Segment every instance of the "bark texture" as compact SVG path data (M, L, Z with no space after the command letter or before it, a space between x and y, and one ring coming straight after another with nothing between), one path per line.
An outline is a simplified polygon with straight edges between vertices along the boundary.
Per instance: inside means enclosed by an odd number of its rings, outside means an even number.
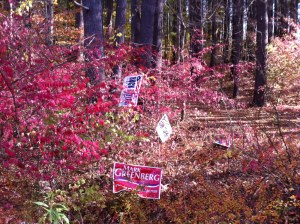
M253 101L254 105L261 107L265 105L266 99L266 94L267 76L266 71L267 73L267 53L266 48L268 41L268 17L267 4L267 0L256 0L257 20L257 37L256 64L255 87Z
M141 18L141 11L140 6L141 8L140 1L141 0L132 0L131 3L131 41L134 43L139 43L140 41L140 36Z
M194 55L198 54L203 48L202 39L204 38L202 37L203 31L203 5L202 0L189 0L189 17L190 23L191 43L191 54Z
M161 68L162 64L162 48L163 30L163 16L164 0L157 0L156 4L156 8L154 22L153 42L153 44L155 52L155 65L157 68Z
M238 72L238 66L239 60L240 62L242 47L241 49L242 44L243 30L243 0L233 0L233 7L232 28L232 46L231 61L233 65L231 69L231 71L233 79L234 84L233 85L233 98L237 98L239 91L239 82L240 80Z
M154 18L156 6L156 1L152 0L143 0L142 3L141 27L141 32L140 41L141 45L145 48L145 52L143 55L143 62L144 66L149 67L147 68L151 67L152 51L153 36L154 30Z
M117 0L116 13L115 32L116 45L117 49L121 44L123 44L125 40L125 34L126 18L127 0ZM119 79L121 76L122 68L121 70L122 65L118 65L113 68L113 72Z
M91 50L91 53L86 55L86 60L91 62L92 58L98 59L104 57L103 41L104 35L103 29L102 8L102 1L96 0L82 0L83 5L89 9L83 9L84 27L84 45L87 49ZM103 68L97 68L90 66L87 70L87 76L89 77L92 84L95 84L104 80L104 72Z

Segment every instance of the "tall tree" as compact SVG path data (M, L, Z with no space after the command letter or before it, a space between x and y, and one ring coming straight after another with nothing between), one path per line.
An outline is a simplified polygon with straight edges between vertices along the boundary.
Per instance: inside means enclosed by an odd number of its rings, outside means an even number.
M178 6L177 1L179 0L174 0L172 5L168 5L168 6L171 10L170 11L170 18L171 22L170 26L171 36L170 34L171 44L171 52L172 50L171 61L172 63L176 63L179 62L179 56L178 51L180 43L180 39L179 32L180 34L179 18L177 13L178 9L177 10Z
M168 6L166 11L165 9L164 15L164 19L163 20L164 24L165 32L163 32L164 36L164 49L165 49L164 53L164 57L169 59L170 49L169 51L170 47L171 37L170 38L171 22L171 16L170 9Z
M140 37L141 19L141 11L140 6L141 8L140 1L141 0L131 0L131 42L135 43L139 43L140 41Z
M146 50L143 56L144 64L145 66L149 68L151 66L152 50L153 37L154 29L154 18L156 6L156 1L152 0L143 0L142 3L141 27L141 29L140 42L145 49Z
M232 27L232 46L231 61L233 65L231 69L234 85L233 88L233 96L235 99L238 95L239 91L239 80L240 80L238 72L238 64L240 60L241 56L243 31L243 9L244 3L243 5L244 0L233 0L233 6Z
M230 2L232 1L228 0L223 0L224 13L223 32L223 41L224 45L223 50L223 61L224 63L228 63L229 61L229 54L230 36Z
M247 9L248 7L247 14L247 23L246 42L246 48L245 46L246 51L246 55L245 59L249 61L254 61L255 59L255 48L256 42L255 44L256 32L256 13L255 2L252 0L247 0Z
M46 41L47 39L47 44L52 45L54 42L53 36L54 28L54 4L53 0L46 0L45 3L45 16L47 24L46 23L47 32Z
M287 20L288 18L288 10L289 12L288 5L288 0L275 0L275 16L277 23L275 24L276 26L275 31L276 31L275 35L281 37L287 34L289 25Z
M211 23L211 30L212 48L210 64L211 67L215 65L216 61L216 53L217 35L217 27L216 20L217 4L216 0L212 0L211 3L211 10L212 14Z
M293 23L297 23L298 21L298 0L290 0L290 11L289 16ZM297 28L293 25L291 25L290 32L297 30L294 28Z
M291 14L290 12L291 18L295 21L293 22L298 23L298 10L299 0L291 0Z
M155 52L155 63L157 68L161 68L162 64L162 48L163 30L163 18L164 0L157 0L156 2L156 6L154 22L153 42L153 44Z
M81 47L84 45L84 22L83 13L83 9L80 5L79 10L80 11L76 13L75 18L75 24L76 28L79 28L80 35L79 36L79 43ZM78 60L80 61L84 61L84 57L82 49L79 54ZM80 3L77 3L82 5L82 0L80 0Z
M271 41L274 36L273 28L274 26L274 12L273 7L274 9L274 0L268 0L268 42L272 42Z
M116 43L119 45L123 43L124 43L125 37L124 33L126 24L126 18L127 0L117 0L116 13L115 29L116 35Z
M127 0L117 0L116 12L115 31L116 47L119 47L119 45L124 43L125 37L124 39L125 34L126 18ZM119 78L121 75L121 70L120 65L116 66L115 66L113 70L114 74L116 74Z
M102 8L102 0L82 0L83 13L84 23L84 38L85 36L84 45L87 49L90 49L93 53L92 55L88 54L86 57L86 60L92 60L92 57L98 59L103 57L104 55L103 41L104 35L103 29ZM104 71L102 68L89 67L87 70L87 75L90 79L91 83L94 84L104 80L105 76Z
M266 95L267 76L266 71L267 73L267 53L266 48L268 41L268 17L267 0L256 0L257 25L257 31L256 42L257 46L256 53L256 66L255 85L253 101L254 105L259 106L259 107L264 106L266 100L265 93Z
M279 27L279 13L280 15L278 8L279 8L278 5L278 0L274 0L274 13L273 11L274 15L274 36L278 37L279 35L280 30Z
M181 61L181 63L184 59L184 54L183 56L184 48L185 37L186 29L183 17L183 5L182 0L177 0L176 3L176 15L175 13L176 19L176 60L177 62Z
M189 0L189 17L190 23L191 43L191 51L192 55L197 54L203 49L202 37L203 33L203 5L202 0Z
M112 25L113 19L112 21L113 13L113 0L106 0L104 1L106 10L106 16L104 21L104 25L107 29L106 34L107 37L110 37L111 35L112 29Z

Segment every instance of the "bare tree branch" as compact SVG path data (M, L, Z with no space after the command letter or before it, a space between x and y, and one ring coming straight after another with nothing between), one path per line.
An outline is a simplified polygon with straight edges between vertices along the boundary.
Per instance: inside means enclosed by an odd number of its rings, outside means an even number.
M74 2L76 5L81 7L87 10L89 10L89 8L85 6L81 3L78 3L78 2L74 0Z

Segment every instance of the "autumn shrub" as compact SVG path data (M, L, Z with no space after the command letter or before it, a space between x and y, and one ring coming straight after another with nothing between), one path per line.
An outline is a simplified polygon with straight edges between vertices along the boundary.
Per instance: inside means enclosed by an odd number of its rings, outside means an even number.
M279 101L278 103L282 105L282 97L279 95L284 94L294 92L297 97L299 97L299 93L300 73L300 55L299 50L300 44L299 39L294 38L294 34L283 38L276 38L269 44L268 49L268 75L269 83L268 85L272 94L274 94L274 102Z
M193 88L195 80L195 75L200 76L207 67L201 65L195 74L190 73L191 62L172 67L169 71L165 68L163 72L143 67L137 68L132 62L131 52L137 50L129 46L110 51L102 60L92 60L88 63L76 62L78 47L50 46L45 45L38 32L34 29L24 27L21 18L16 16L12 22L4 19L1 24L0 39L0 94L0 126L1 168L12 175L37 183L41 181L49 181L49 187L53 193L57 190L66 191L67 189L62 183L74 185L78 174L83 172L93 175L108 172L113 161L152 164L156 163L156 158L149 152L140 150L145 149L151 150L160 143L154 132L153 127L163 113L167 113L174 122L178 120L181 109L168 105L172 102L181 103L189 99L196 101L200 99L212 104L218 101L218 93L206 93L203 88ZM120 94L122 79L116 80L109 78L110 70L121 61L124 65L123 77L143 71L145 75L143 88L140 94L141 103L135 108L121 108L117 106ZM90 67L105 67L107 71L108 81L91 85L85 74L85 68ZM89 206L82 205L81 212L85 209L89 211ZM82 199L73 199L79 201Z
M56 46L47 46L42 43L34 30L24 29L17 19L14 23L15 30L12 34L9 22L2 23L1 36L1 101L0 105L1 111L1 146L5 151L1 155L4 159L2 165L7 168L11 166L19 168L19 175L29 174L46 180L56 176L60 166L64 170L74 170L74 164L67 162L69 158L79 166L83 162L82 158L91 159L91 154L95 158L107 153L105 147L94 140L99 138L97 129L106 129L107 125L103 122L103 117L99 115L117 102L104 100L107 91L104 83L88 88L88 81L80 65L75 66L73 49ZM102 96L96 104L88 104L88 98ZM88 129L93 125L93 130Z

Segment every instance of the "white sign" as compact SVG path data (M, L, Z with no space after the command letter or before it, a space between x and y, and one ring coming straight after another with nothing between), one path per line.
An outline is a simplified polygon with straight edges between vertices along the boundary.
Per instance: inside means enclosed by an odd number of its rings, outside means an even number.
M227 140L219 140L214 142L215 146L218 146L222 148L226 149L231 147L231 142Z
M172 133L172 128L169 122L167 115L165 114L158 123L156 128L156 132L157 132L162 142L164 142L169 138Z
M136 106L138 101L138 96L139 92L142 82L143 75L138 75L136 76L129 76L125 77L123 84L123 89L121 93L119 106L127 106L131 105Z

